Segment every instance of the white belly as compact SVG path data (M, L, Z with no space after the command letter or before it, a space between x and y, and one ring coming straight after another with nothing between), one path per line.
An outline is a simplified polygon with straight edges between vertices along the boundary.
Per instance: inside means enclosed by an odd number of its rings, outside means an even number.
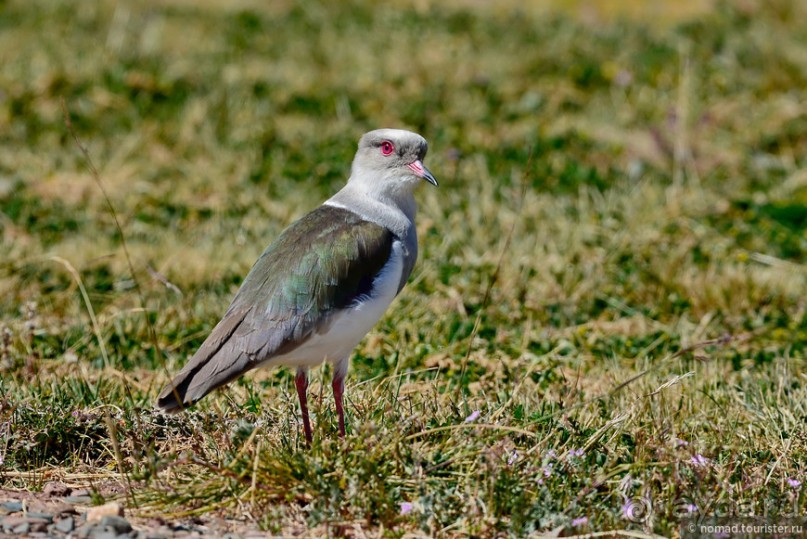
M263 362L261 366L280 365L303 367L311 367L319 365L324 361L334 363L346 360L361 340L379 320L397 294L403 269L403 250L400 241L393 241L390 259L373 281L372 297L363 301L355 303L346 309L333 316L326 331L322 333L314 332L308 340L288 353L274 356Z

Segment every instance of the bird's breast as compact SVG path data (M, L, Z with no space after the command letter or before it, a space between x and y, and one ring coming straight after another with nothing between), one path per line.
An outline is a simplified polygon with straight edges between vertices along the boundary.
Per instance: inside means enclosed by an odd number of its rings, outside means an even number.
M396 239L393 243L389 260L374 278L368 293L358 297L347 307L331 314L322 323L302 344L286 354L274 356L266 360L262 365L279 365L312 367L320 364L324 361L337 362L348 357L361 340L379 320L397 294L404 269L404 248L400 241Z

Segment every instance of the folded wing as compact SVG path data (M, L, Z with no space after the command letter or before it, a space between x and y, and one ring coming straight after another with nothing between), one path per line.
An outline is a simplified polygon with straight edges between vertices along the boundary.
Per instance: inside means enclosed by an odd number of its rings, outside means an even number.
M389 259L395 237L390 231L345 209L323 205L287 228L276 241L265 250L245 279L225 315L191 359L159 396L157 406L166 411L178 411L198 401L212 390L229 382L276 355L290 353L316 331L326 331L331 316L372 292L373 280Z

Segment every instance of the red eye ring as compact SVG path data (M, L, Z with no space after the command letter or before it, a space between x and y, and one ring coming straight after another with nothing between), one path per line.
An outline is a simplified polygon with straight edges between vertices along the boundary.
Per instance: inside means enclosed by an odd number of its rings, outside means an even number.
M393 143L389 141L383 141L381 144L381 151L383 155L387 156L393 153L395 148L394 147Z

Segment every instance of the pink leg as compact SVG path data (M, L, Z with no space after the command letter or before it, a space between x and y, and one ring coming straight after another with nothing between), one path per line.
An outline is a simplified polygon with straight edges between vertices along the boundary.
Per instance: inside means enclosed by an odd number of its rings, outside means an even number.
M346 373L337 368L333 378L332 386L334 395L336 409L338 417L340 438L344 438L346 433L345 426L343 399Z
M306 445L310 446L312 442L312 434L307 403L307 396L306 394L308 386L307 370L299 367L295 379L295 383L300 403L301 412L302 412L304 432L306 440Z

